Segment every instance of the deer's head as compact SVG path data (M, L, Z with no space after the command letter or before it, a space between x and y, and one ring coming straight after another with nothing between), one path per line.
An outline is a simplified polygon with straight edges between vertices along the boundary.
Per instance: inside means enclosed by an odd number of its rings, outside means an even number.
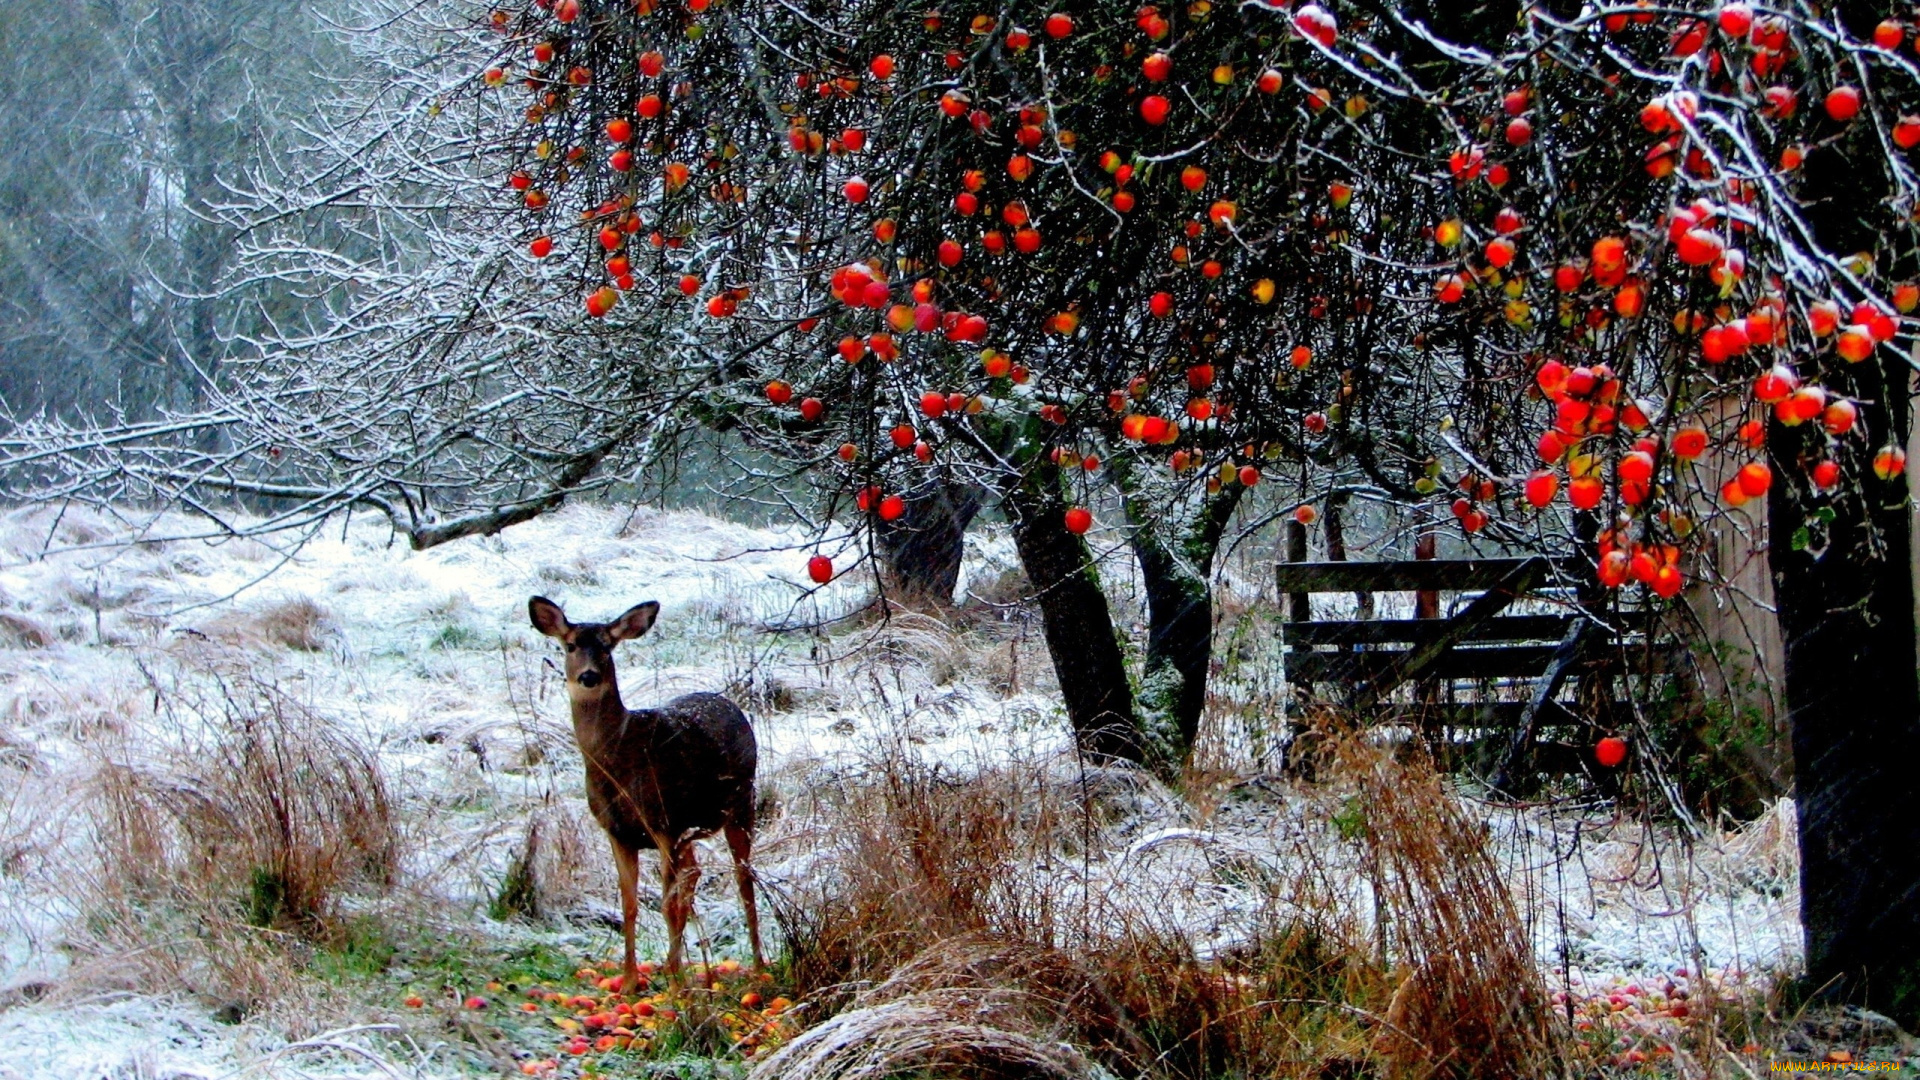
M613 649L619 642L640 637L650 630L660 610L656 601L644 602L629 609L615 620L607 623L570 623L559 605L538 595L529 600L529 615L533 627L541 633L562 643L565 651L565 677L570 697L576 704L588 706L596 704L608 693L617 693Z

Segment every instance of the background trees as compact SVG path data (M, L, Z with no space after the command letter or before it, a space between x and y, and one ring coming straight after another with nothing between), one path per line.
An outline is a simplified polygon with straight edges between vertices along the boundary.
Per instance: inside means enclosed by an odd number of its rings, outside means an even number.
M16 80L0 93L0 121L10 150L0 171L0 389L16 411L47 407L67 411L111 400L135 411L192 407L239 334L255 329L221 288L238 237L217 211L227 200L223 183L269 160L305 104L315 73L334 59L308 8L265 2L71 2L0 12L0 54L17 70L46 55L68 56L85 77L41 85Z

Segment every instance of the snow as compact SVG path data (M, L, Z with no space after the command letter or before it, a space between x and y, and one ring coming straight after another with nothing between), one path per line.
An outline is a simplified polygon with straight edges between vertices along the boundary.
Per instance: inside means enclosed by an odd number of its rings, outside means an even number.
M233 1056L233 1037L201 1010L182 1002L122 995L114 1000L70 1004L54 1009L43 1006L17 1007L0 1014L0 1078L59 1074L72 1077L131 1075L181 1078L213 1076L213 1062ZM85 1032L110 1032L113 1038L86 1038Z
M178 733L150 723L159 695L198 685L207 649L234 655L376 753L410 820L403 876L453 913L480 912L529 814L544 806L579 825L578 772L551 646L527 625L526 598L546 594L578 620L608 620L643 599L663 604L656 630L620 653L621 685L630 706L698 689L747 695L769 782L796 792L828 784L879 752L912 754L962 773L1010 761L1070 764L1071 745L1034 630L1007 621L988 639L909 611L882 622L850 616L872 595L864 566L815 591L805 579L808 536L689 512L576 505L494 536L413 552L376 520L360 518L287 549L250 539L117 545L118 525L74 510L22 509L0 518L0 645L0 737L0 1079L277 1075L297 1061L301 1076L435 1076L458 1069L382 1030L328 1034L273 1014L236 1025L212 1021L206 1003L164 988L107 988L69 964L80 893L71 875L89 859L89 835L72 797L104 756L158 750ZM1498 808L1463 799L1462 809L1479 817L1552 983L1595 985L1687 969L1740 978L1791 969L1800 961L1790 804L1740 831L1707 831L1692 845L1606 809ZM1189 928L1208 948L1229 948L1260 902L1261 882L1290 876L1340 880L1359 912L1367 901L1320 803L1273 783L1236 809L1202 813L1148 782L1117 781L1113 856L1086 870L1104 889ZM1005 534L982 528L971 540L961 588L985 589L1017 564ZM701 888L699 929L722 938L739 925L728 874L709 872ZM756 865L769 880L807 873L817 853L802 834L771 837ZM581 889L604 912L612 880L587 822ZM313 650L290 648L276 636L301 604L315 605Z

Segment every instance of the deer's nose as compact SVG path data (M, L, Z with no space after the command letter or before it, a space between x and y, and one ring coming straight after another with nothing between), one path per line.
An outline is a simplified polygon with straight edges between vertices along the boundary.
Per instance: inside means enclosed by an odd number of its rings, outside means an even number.
M585 688L591 689L600 684L603 676L596 670L589 669L581 672L577 678L580 685Z

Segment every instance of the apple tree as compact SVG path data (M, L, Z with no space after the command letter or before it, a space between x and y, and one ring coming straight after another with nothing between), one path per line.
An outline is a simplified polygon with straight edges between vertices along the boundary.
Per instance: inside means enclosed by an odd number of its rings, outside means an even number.
M786 446L864 514L894 520L919 469L955 467L1003 500L1038 595L1068 709L1087 749L1167 767L1182 755L1204 686L1208 563L1238 499L1278 462L1340 461L1392 496L1439 495L1467 534L1540 543L1577 538L1601 588L1674 599L1704 536L1744 526L1741 507L1764 499L1780 603L1802 818L1811 966L1911 1015L1920 935L1910 821L1861 784L1919 742L1906 479L1916 188L1906 154L1920 139L1910 15L1875 4L1116 5L1067 3L952 11L873 5L748 7L559 0L498 15L536 102L518 139L531 228L572 229L587 314L613 318L624 295L657 293L671 273L711 316L710 347L735 360L714 404L767 444ZM1083 536L1091 484L1121 492L1147 585L1152 626L1143 673L1130 679ZM1879 685L1885 705L1848 702L1835 687Z
M530 100L506 184L528 211L522 230L533 255L568 261L585 316L618 328L624 309L682 295L707 316L704 349L729 365L702 409L758 446L808 466L827 491L882 530L900 519L930 469L992 494L1007 513L1041 610L1068 711L1087 750L1177 770L1197 726L1211 653L1211 562L1237 504L1274 469L1310 460L1351 465L1384 493L1409 497L1430 453L1415 430L1418 398L1374 391L1387 382L1422 377L1400 296L1427 288L1432 245L1420 229L1453 197L1446 183L1373 184L1458 138L1411 73L1373 76L1338 51L1338 21L1323 9L1095 4L952 14L893 7L559 3L496 13L505 46L492 80ZM1086 537L1094 488L1117 491L1146 588L1150 626L1141 672L1131 673ZM1382 22L1377 36L1397 49L1422 43L1424 31ZM1460 64L1436 55L1428 78Z
M1911 430L1918 188L1909 153L1920 143L1920 75L1911 10L1890 4L1539 5L1445 105L1470 136L1448 155L1459 202L1434 231L1452 257L1434 276L1430 340L1446 342L1475 388L1476 418L1460 427L1458 457L1477 457L1510 493L1490 515L1523 521L1529 506L1590 530L1596 581L1609 590L1675 597L1708 538L1744 532L1762 506L1781 631L1801 833L1803 906L1810 980L1910 1020L1920 1013L1920 875L1913 784L1892 771L1920 750L1920 693L1916 693L1910 497L1904 457ZM1508 167L1508 184L1485 182L1495 159ZM1470 524L1483 509L1460 499L1454 511Z

